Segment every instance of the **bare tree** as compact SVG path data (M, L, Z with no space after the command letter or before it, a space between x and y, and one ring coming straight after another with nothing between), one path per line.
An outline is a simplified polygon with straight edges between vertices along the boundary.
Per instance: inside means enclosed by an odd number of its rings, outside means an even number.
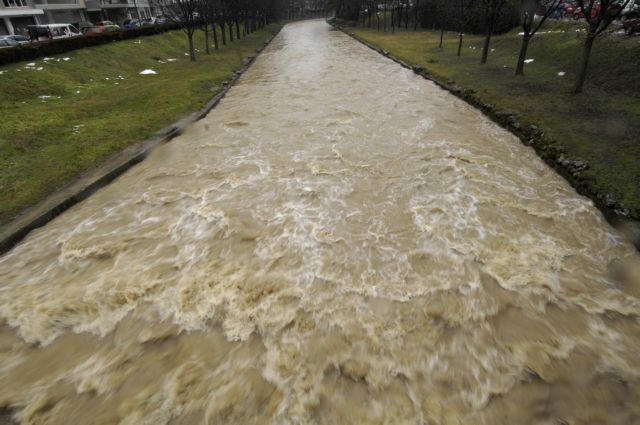
M458 39L457 56L461 56L462 48L463 44L464 30L467 24L470 15L469 10L472 0L456 0L456 4L454 5L456 8L455 14L456 18L456 22L458 30Z
M219 0L199 0L198 7L198 11L200 18L201 28L205 34L205 43L206 53L209 54L209 27L211 27L213 36L215 49L218 50L219 46L216 28L216 24L219 7Z
M195 51L193 38L195 31L200 27L200 20L198 12L200 5L200 0L161 0L160 6L164 16L169 20L179 25L187 36L189 45L189 56L191 61L196 61Z
M517 75L523 75L525 63L529 42L542 26L547 19L559 7L563 0L522 0L521 13L523 32L523 38L515 73ZM535 24L535 16L538 11L545 9L539 20Z
M485 37L481 61L482 64L488 63L487 62L491 38L495 30L496 21L506 4L506 0L481 0L481 4L484 10L485 24Z
M577 0L577 6L582 8L587 24L587 33L585 41L583 45L582 54L577 77L574 88L574 93L582 93L585 80L589 61L593 45L596 39L622 12L631 0Z

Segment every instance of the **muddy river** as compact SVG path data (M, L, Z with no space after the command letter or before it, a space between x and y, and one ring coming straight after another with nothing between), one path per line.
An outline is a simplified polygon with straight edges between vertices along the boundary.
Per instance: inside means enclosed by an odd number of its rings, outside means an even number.
M580 196L525 146L469 105L317 20L287 25L213 112L108 186L35 232L0 260L0 422L28 424L582 424L639 424L640 416L640 257L587 199Z

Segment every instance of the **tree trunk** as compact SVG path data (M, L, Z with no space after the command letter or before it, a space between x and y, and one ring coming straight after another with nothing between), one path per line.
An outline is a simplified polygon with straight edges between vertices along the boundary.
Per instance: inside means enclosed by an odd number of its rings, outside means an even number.
M593 45L596 38L596 32L590 30L586 37L582 52L582 56L579 70L575 85L574 92L577 94L583 92L583 87L586 77L587 69L590 56Z
M379 33L380 29L380 17L378 13L376 13L377 23L377 30Z
M439 44L439 48L442 49L443 45L444 28L441 28Z
M529 43L531 36L525 33L523 37L522 43L519 56L515 73L515 75L524 75L524 66L526 58Z
M493 30L492 29L492 25L490 25L490 28L486 31L483 49L481 62L482 64L486 64L487 63L489 48Z
M205 52L206 54L210 54L209 37L209 30L208 25L205 24L204 28L204 32L205 38L204 36L205 44Z
M239 40L241 38L240 33L240 28L239 21L236 17L235 23L236 27L236 38Z
M217 50L219 49L219 45L218 41L216 25L217 24L213 23L211 24L214 42L215 50Z
M193 36L193 31L190 31L187 33L189 45L189 51L190 61L195 62L196 60L194 45Z
M394 12L395 8L392 8L391 13L391 17L392 33L395 33L395 17Z
M233 27L233 22L229 22L231 23L228 23L229 34L229 38L230 42L234 42Z
M410 11L408 4L404 9L405 13L404 15L405 17L405 30L408 30L409 19Z
M459 34L459 42L457 52L457 56L460 57L461 55L462 48L463 42L463 34L461 31Z
M226 47L227 43L226 37L225 26L224 21L222 21L221 23L220 21L221 32L223 45L225 45Z

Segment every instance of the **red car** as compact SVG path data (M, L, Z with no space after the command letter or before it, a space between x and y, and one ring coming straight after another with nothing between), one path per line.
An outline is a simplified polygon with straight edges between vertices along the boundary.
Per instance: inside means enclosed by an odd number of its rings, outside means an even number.
M612 19L619 16L622 8L621 4L612 4L607 8L607 13ZM567 8L566 12L573 15L574 21L585 17L584 12L581 7L577 7L574 9L572 8ZM600 3L596 3L593 7L591 11L591 17L596 17L600 13L601 7ZM570 9L573 9L572 12L569 12Z
M640 33L640 15L637 15L633 16L629 16L624 20L623 25L623 29L627 35L632 35L636 33Z

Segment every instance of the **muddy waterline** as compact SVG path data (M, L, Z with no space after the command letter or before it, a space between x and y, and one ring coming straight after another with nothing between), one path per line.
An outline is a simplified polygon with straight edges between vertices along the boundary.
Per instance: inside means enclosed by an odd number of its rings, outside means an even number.
M287 25L215 111L110 185L35 232L0 261L0 402L15 422L29 424L384 424L640 424L640 279L638 254L604 220L599 212L516 139L463 102L316 20Z

